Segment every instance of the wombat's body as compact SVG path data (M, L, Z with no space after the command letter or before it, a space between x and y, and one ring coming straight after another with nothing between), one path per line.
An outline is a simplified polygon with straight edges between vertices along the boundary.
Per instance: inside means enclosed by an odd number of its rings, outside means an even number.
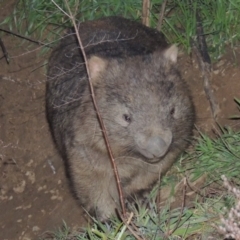
M129 20L117 17L113 17L82 23L79 30L88 60L90 74L94 87L96 100L105 125L110 143L117 165L125 197L130 198L140 194L144 191L149 190L172 165L188 144L193 125L194 111L188 89L175 67L177 55L176 46L168 47L161 33ZM103 221L116 212L115 208L120 208L118 192L114 175L100 127L92 101L84 62L75 35L71 34L64 38L53 52L49 62L47 89L47 115L53 137L62 156L67 163L74 189L83 207Z

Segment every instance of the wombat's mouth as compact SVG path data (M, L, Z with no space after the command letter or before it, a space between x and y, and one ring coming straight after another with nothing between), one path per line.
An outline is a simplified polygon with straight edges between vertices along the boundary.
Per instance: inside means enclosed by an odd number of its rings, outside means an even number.
M144 149L139 149L139 152L144 156L149 159L157 158L157 156L156 156L152 153Z
M168 151L167 152L168 149L165 150L167 151L162 152L163 153L159 155L155 155L147 150L138 148L138 154L139 154L145 157L146 160L144 161L151 163L156 163L160 161L161 161L162 158L166 155Z

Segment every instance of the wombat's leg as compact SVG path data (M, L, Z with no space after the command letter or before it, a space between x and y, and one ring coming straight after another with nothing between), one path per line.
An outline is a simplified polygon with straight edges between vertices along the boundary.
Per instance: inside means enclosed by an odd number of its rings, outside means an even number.
M91 151L91 159L87 158L84 158L82 152L75 153L71 155L70 166L70 172L76 194L85 210L94 215L101 221L105 221L111 216L116 214L116 209L119 208L119 198L117 189L116 182L111 165L108 158L107 160L105 155L104 159L99 157L93 158L94 153Z

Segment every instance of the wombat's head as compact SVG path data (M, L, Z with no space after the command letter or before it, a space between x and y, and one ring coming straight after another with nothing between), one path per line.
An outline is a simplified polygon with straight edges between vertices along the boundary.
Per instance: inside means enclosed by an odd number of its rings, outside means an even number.
M140 157L145 161L150 162L157 162L168 153L172 149L179 149L181 152L186 146L193 127L194 110L187 86L181 78L179 73L175 67L177 58L177 49L174 45L164 51L154 53L150 55L140 56L124 59L104 59L93 55L88 62L91 78L94 86L97 102L106 127L109 138L115 157L125 156ZM98 140L93 144L102 151L106 151L103 142Z

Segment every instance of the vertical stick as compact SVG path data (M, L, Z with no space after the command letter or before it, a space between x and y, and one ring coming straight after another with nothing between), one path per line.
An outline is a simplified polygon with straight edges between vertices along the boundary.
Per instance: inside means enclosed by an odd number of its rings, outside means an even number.
M126 216L126 211L124 201L123 193L119 175L118 171L109 142L105 126L100 113L99 110L95 97L94 89L91 80L89 68L88 66L88 62L81 39L76 23L75 18L72 13L67 2L67 0L65 0L65 3L69 13L69 16L73 24L76 34L79 45L82 52L85 63L86 68L90 87L90 90L95 110L96 110L97 115L103 134L103 135L107 148L109 154L113 169L116 179L119 196L120 204L121 204L122 212L124 219Z
M150 10L149 12L150 6L150 0L143 0L142 9L142 23L147 26L150 26L149 16L150 14Z
M161 31L162 23L164 18L164 14L166 6L167 0L164 0L161 6L161 10L160 11L158 20L157 29L159 31Z
M199 15L199 11L197 11L196 14L197 27L196 31L197 37L197 44L198 44L196 52L199 59L201 69L203 76L204 90L207 98L210 104L211 109L212 113L214 119L216 119L220 111L220 108L218 103L215 98L213 90L211 86L212 74L212 70L211 61L210 57L208 53L207 45L204 32L200 14Z

